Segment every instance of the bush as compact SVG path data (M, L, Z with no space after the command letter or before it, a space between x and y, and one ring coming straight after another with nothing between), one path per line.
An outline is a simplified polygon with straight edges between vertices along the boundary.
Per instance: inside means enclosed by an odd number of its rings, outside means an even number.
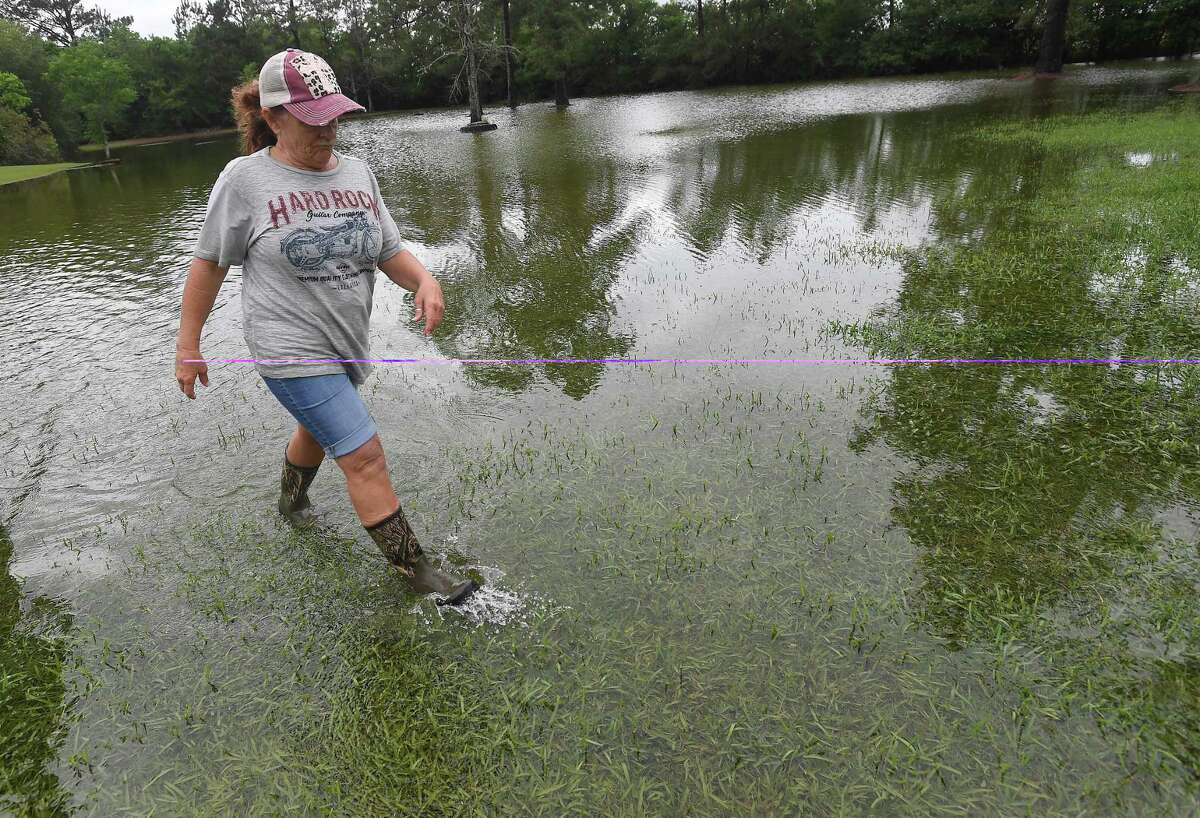
M56 162L61 161L59 147L52 133L44 122L33 123L25 114L0 106L0 164L35 164Z

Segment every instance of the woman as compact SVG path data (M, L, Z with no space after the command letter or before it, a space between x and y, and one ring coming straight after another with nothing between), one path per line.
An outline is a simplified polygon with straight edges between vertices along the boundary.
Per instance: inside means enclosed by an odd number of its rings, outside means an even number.
M411 253L401 248L398 230L381 197L377 181L366 163L334 150L338 116L363 108L342 94L328 63L315 55L290 48L268 59L257 80L233 89L233 103L246 154L229 162L214 185L184 289L176 358L176 378L183 393L193 400L195 379L208 386L208 374L199 349L201 331L230 265L243 265L243 327L247 345L268 388L299 423L285 449L278 509L294 524L308 527L315 519L306 493L325 455L333 458L345 476L350 497L360 520L389 561L404 574L413 592L440 594L439 604L464 602L478 585L438 570L423 553L393 491L377 430L357 391L371 370L370 364L331 362L368 359L368 333L376 268L415 295L416 321L424 317L427 336L441 322L444 306L440 285Z

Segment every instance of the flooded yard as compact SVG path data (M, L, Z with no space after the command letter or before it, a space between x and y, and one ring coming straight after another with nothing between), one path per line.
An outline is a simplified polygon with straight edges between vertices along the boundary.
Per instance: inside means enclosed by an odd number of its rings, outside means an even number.
M406 244L444 284L447 320L430 340L410 322L410 295L380 280L372 323L372 356L439 360L378 366L364 387L401 500L424 544L484 579L486 589L462 611L407 597L355 517L336 466L324 465L310 492L329 524L315 533L293 533L275 511L281 451L293 424L249 364L215 363L193 403L174 384L173 355L182 283L212 182L238 148L232 139L126 149L119 168L73 172L0 189L0 398L0 789L15 815L1195 815L1200 761L1200 370L1188 364L878 364L879 358L1200 359L1200 106L1165 93L1180 75L1169 65L1074 69L1059 81L1028 83L974 76L858 81L605 98L492 112L494 134L462 136L456 111L384 115L344 123L339 147L371 163ZM209 360L245 358L237 268L227 277L201 344ZM468 364L444 359L567 359L674 359L672 363Z

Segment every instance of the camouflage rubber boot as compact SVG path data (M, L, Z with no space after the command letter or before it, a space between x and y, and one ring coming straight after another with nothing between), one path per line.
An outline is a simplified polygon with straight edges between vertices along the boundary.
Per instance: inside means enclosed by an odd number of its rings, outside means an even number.
M388 561L404 574L412 591L419 594L437 593L443 597L437 600L438 605L457 605L467 600L479 587L474 580L456 578L442 571L432 564L425 555L401 508L397 508L395 512L380 522L366 528Z
M281 492L278 504L278 511L286 517L294 527L309 528L317 522L317 516L312 509L307 492L320 466L306 467L295 466L288 461L285 446L284 461L281 478Z

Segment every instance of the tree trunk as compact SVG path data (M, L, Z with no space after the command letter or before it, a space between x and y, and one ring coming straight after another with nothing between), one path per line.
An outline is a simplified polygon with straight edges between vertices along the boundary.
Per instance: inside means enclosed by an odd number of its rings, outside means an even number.
M504 54L505 58L507 98L507 105L511 108L515 107L512 92L512 69L511 60L512 38L509 0L501 0L502 7L503 27L505 50Z
M697 21L698 37L703 40L705 31L704 13L703 0L697 0Z
M483 117L478 84L476 45L470 17L465 5L465 0L459 0L462 17L462 40L466 56L467 85L470 108L470 123L474 124L482 121Z
M1035 68L1037 74L1058 74L1062 71L1065 45L1066 24L1069 7L1069 0L1048 0L1047 15L1038 59Z
M288 27L292 37L293 44L297 49L301 48L300 38L296 24L296 5L295 0L289 0L288 5Z
M467 67L468 75L467 80L470 105L470 120L472 124L482 121L483 116L479 93L476 58L474 43L470 42L467 49Z
M105 129L101 128L102 140L103 138L106 160L111 159L111 155L109 142L106 131Z
M560 107L565 107L570 105L569 98L567 92L565 72L559 75L555 82L555 104Z

